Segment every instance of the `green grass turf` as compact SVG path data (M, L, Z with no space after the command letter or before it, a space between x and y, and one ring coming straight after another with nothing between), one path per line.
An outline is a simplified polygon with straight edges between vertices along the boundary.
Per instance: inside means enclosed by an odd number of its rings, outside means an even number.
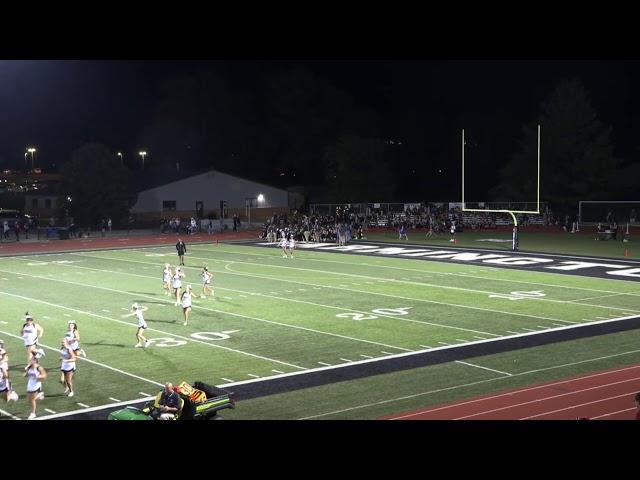
M560 231L556 231L552 233L522 231L519 236L519 250L564 254L570 254L601 257L640 259L640 251L637 240L633 235L628 243L620 240L595 241L595 233L588 233L572 234ZM484 248L510 251L512 234L506 231L488 231L482 232L464 231L456 235L457 242L456 247ZM425 244L443 247L451 247L450 234L435 235L427 239L424 228L408 231L408 241L398 239L398 232L391 230L384 232L380 231L367 233L367 239L371 241ZM506 240L502 243L485 241L488 239Z
M3 307L0 332L10 354L11 374L21 401L0 406L4 410L23 419L28 413L22 369L27 357L18 334L27 309L46 330L40 344L50 348L42 364L51 374L44 387L47 397L39 406L39 416L46 415L45 408L57 413L85 408L77 403L93 407L154 394L163 382L200 381L219 385L367 359L509 335L640 313L640 285L632 282L416 260L355 256L323 252L299 251L294 260L282 258L279 249L222 245L192 245L186 258L186 281L201 293L200 268L206 264L214 275L215 298L196 299L189 327L183 325L182 312L161 289L162 264L176 261L175 249L167 247L0 258L0 295ZM62 395L63 388L57 383L59 362L57 350L69 319L77 320L88 361L79 361L76 377L76 396L70 399ZM146 308L147 336L155 342L147 349L134 348L136 326L129 310L134 301ZM465 381L467 374L458 364L433 367L447 382ZM513 301L489 296L514 291L541 291L544 298ZM263 414L249 408L253 400L229 415L241 418L264 418ZM268 418L300 418L303 414L285 407ZM354 388L377 380L373 378L353 382ZM411 371L393 374L411 379Z

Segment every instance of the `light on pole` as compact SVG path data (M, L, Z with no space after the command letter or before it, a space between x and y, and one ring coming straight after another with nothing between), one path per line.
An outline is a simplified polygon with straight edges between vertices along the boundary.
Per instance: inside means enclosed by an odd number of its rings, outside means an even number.
M256 197L246 197L246 201L248 209L248 222L250 227L251 221L251 208L253 205L253 201L257 199L258 205L262 203L264 200L264 194L260 194Z
M121 164L124 165L123 160L123 154L121 152L117 152L117 156L119 156L121 160Z
M28 162L27 155L28 157L28 152L26 152L24 153L25 165L25 171L29 170L28 169Z
M34 167L34 154L36 151L37 150L33 147L29 147L27 150L28 153L31 153L31 156L32 164L31 166L33 171Z
M145 151L140 151L139 154L142 158L142 169L144 170L145 157L147 154L147 152Z

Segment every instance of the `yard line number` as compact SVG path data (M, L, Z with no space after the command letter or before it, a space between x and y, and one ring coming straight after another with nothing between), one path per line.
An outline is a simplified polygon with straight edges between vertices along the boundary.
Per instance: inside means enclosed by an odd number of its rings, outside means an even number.
M400 307L398 308L382 308L371 310L371 314L360 313L354 312L348 312L336 314L336 317L341 318L350 318L357 321L376 319L380 316L394 316L407 315L412 307Z

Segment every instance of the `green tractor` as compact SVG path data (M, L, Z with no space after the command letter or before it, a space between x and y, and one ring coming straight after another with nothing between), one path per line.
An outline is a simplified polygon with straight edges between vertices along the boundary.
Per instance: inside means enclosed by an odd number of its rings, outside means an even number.
M223 389L200 382L195 382L193 387L183 381L177 389L181 399L181 405L175 420L216 420L221 419L217 412L228 408L235 409L234 393ZM111 412L108 416L108 420L153 420L151 413L157 406L162 392L159 392L154 401L147 403L142 409L131 406Z

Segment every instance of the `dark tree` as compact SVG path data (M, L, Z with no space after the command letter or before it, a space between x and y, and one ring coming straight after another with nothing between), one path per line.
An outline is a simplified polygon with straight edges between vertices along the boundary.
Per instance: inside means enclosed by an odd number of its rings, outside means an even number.
M392 200L394 188L394 181L391 168L388 162L389 148L382 140L352 136L343 136L328 147L324 157L325 175L330 191L330 200L337 202L352 202L385 201Z
M541 201L548 201L564 209L575 209L579 200L605 200L611 198L615 188L612 180L619 162L614 155L614 148L611 142L611 128L604 126L597 116L588 94L581 82L575 80L559 82L548 101L543 104L538 119L525 126L519 150L501 172L500 185L493 191L498 200L526 201L535 200L537 140L537 124L541 124Z
M95 226L96 222L105 217L111 217L116 225L125 223L128 217L129 210L138 198L132 174L126 167L122 166L119 158L105 146L101 144L86 144L72 152L70 160L61 168L62 179L60 191L65 197L71 197L71 201L67 208L77 225L90 226Z

